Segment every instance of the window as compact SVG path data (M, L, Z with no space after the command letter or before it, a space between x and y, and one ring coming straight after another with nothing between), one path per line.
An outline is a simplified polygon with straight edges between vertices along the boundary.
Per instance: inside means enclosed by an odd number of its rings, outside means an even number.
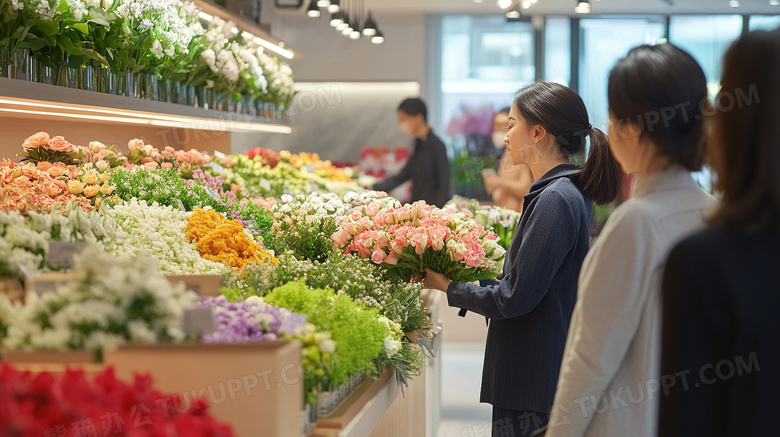
M765 30L769 31L774 30L780 28L780 15L770 16L761 16L755 15L750 17L749 26L750 31L759 30Z
M661 17L640 17L583 18L580 22L580 37L579 92L587 107L592 125L606 131L608 119L607 87L609 73L619 59L624 58L631 48L644 44L653 44L663 41L665 30L665 20Z
M533 82L535 75L534 52L534 33L530 22L508 22L504 16L443 16L442 21L442 77L441 84L442 102L440 126L446 127L453 118L462 113L464 107L475 109L488 105L496 109L510 105L514 92L523 86Z
M742 15L721 15L719 16L673 16L670 20L670 42L689 52L697 61L704 71L711 88L717 89L722 72L722 58L728 48L742 33L743 21Z
M547 18L545 26L545 35L544 39L545 43L545 80L558 83L569 86L571 77L571 20L567 17L558 17L552 16Z

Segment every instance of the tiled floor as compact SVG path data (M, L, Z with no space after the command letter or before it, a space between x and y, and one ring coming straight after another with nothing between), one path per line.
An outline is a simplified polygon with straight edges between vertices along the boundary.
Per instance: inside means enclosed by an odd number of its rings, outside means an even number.
M492 408L489 404L479 404L479 397L484 351L484 343L452 343L444 342L442 353L442 397L441 420L438 437L490 437L489 426Z

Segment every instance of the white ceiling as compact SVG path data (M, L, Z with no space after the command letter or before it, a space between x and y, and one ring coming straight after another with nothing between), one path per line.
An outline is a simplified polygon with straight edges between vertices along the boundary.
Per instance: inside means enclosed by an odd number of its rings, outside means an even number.
M780 14L780 6L771 6L768 0L740 0L740 7L730 8L728 0L591 0L593 14L632 14L641 13L664 14L696 14L725 13L748 14ZM408 15L437 14L493 14L501 12L496 0L484 0L480 3L476 3L472 0L365 0L365 8L379 14ZM537 0L537 3L523 13L528 15L545 14L556 14L575 15L574 9L578 0ZM346 0L352 2L356 0Z

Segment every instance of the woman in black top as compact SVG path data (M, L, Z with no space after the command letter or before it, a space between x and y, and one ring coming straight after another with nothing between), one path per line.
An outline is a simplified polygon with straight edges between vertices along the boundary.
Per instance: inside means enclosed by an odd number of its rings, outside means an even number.
M661 397L659 436L769 436L778 434L777 409L780 386L780 318L777 313L780 308L780 80L780 33L780 29L771 32L757 31L740 38L725 54L722 88L717 99L710 140L710 163L717 174L716 188L723 193L722 204L710 228L683 241L670 253L663 284L664 314L661 380L666 396Z
M506 257L503 279L487 286L464 283L452 283L441 274L428 270L424 281L427 288L446 290L449 305L470 310L490 318L483 374L481 401L493 405L493 435L525 436L546 424L553 400L570 318L576 299L577 280L582 262L589 248L589 233L592 217L592 203L610 203L618 193L622 172L610 152L605 134L589 124L587 111L579 95L570 88L554 83L538 82L520 90L510 111L509 130L505 140L515 162L528 164L536 180L524 198L524 208L519 225ZM584 168L569 164L569 156L583 153L587 137L591 138L590 153Z

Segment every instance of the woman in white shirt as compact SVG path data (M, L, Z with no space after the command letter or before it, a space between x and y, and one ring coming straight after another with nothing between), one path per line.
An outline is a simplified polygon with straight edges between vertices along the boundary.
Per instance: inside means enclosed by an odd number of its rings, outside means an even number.
M612 152L625 172L633 174L637 180L632 190L632 198L617 208L608 221L599 239L586 258L579 278L578 297L569 330L551 418L547 433L548 437L577 436L656 437L659 398L673 381L659 374L661 341L660 280L667 255L676 242L703 226L705 217L715 204L715 200L697 186L689 174L702 168L705 149L702 115L708 108L706 78L701 68L689 54L670 44L637 47L616 64L609 77L608 95L610 111L609 141Z

